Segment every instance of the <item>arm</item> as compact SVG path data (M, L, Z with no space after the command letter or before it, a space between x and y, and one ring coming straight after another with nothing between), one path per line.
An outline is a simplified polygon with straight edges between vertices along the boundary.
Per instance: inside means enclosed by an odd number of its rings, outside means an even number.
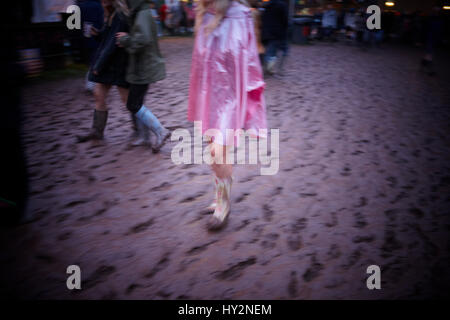
M119 38L119 44L125 48L128 53L133 54L139 51L146 46L150 44L153 40L151 30L151 24L153 21L150 10L145 10L144 12L140 12L137 17L135 22L131 29L131 33L126 35Z
M123 31L124 27L124 25L121 20L118 16L115 16L112 25L111 36L107 39L106 40L105 45L98 58L94 65L93 70L99 73L101 72L109 58L115 51L117 46L116 45L114 35L118 32Z

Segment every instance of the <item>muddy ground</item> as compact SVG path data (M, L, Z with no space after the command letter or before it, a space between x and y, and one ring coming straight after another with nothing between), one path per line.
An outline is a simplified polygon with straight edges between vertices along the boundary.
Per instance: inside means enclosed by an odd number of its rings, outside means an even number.
M207 216L202 211L212 198L212 180L207 165L175 165L170 157L174 142L169 142L158 155L143 147L130 147L131 121L115 90L109 98L110 113L104 143L75 144L75 136L89 129L94 99L83 91L83 78L38 83L24 89L24 135L31 187L28 223L12 228L2 229L0 262L2 268L0 293L4 296L38 299L375 299L445 297L449 293L450 240L450 101L448 63L441 58L437 76L431 77L418 72L421 50L399 47L388 47L366 51L348 45L323 43L309 46L292 46L284 75L267 78L266 98L269 127L280 129L280 165L278 175L261 176L258 165L235 166L231 214L228 225L221 232L210 233L205 230ZM193 42L191 38L162 39L160 44L167 62L167 78L150 88L145 102L168 128L193 128L186 118L190 63ZM81 267L83 289L70 292L66 287L66 267L75 264ZM373 263L381 268L381 290L368 290L366 268Z

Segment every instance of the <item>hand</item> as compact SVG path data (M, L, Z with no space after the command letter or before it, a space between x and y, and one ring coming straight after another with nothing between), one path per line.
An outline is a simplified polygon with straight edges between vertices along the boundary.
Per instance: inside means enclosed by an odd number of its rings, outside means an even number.
M97 36L99 33L97 29L92 26L90 32L91 30L91 34L95 36Z
M93 74L97 76L98 75L98 71L96 69L95 71L94 69Z
M120 43L120 39L123 37L128 35L128 33L124 32L119 32L117 33L116 34L116 43L119 47L123 47Z

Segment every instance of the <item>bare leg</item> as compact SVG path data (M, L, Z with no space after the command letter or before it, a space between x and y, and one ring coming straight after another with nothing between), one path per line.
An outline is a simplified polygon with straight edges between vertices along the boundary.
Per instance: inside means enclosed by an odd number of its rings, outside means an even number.
M211 155L214 160L213 164L211 166L212 169L215 174L219 179L223 179L230 178L232 174L232 165L230 164L226 164L226 159L227 147L219 144L213 143L211 147ZM222 159L221 164L219 160L219 159ZM215 163L218 162L220 163Z
M97 83L94 91L95 101L95 109L101 111L107 111L106 100L107 95L111 87L111 85L101 84L102 83Z
M213 143L211 147L211 155L214 161L211 167L216 177L216 202L213 216L210 218L207 225L209 230L216 230L223 227L229 214L231 205L230 198L232 179L232 164L226 164L226 156L227 150L226 146L218 145L220 144Z

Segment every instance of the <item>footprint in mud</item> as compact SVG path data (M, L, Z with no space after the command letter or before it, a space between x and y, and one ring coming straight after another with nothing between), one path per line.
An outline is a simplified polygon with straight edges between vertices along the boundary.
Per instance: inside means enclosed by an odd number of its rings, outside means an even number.
M362 256L360 247L359 247L356 249L348 256L347 261L346 263L341 266L343 269L347 270L357 263L361 257Z
M65 232L60 234L57 238L57 240L62 241L66 240L70 238L72 234L72 231L67 231Z
M274 211L272 210L268 204L264 204L263 207L263 216L265 221L270 222L272 219L273 214L274 216Z
M276 197L280 195L282 193L283 187L278 187L273 191L272 196L272 197Z
M235 203L239 203L245 200L245 199L251 194L246 192L242 194L236 199Z
M361 212L357 212L355 213L354 214L355 222L353 226L357 228L364 228L367 224L365 217Z
M341 252L340 247L336 244L332 244L329 249L327 253L328 259L331 260L339 258L341 256Z
M266 249L272 249L276 247L276 241L279 237L279 234L273 233L267 235L263 238L266 238L261 242L260 246Z
M218 241L216 240L214 240L207 243L197 246L195 246L190 249L185 253L188 255L193 255L198 254L204 251L208 248L208 246Z
M292 225L291 223L291 228L290 232L294 234L296 234L300 232L298 231L304 230L307 226L307 218L298 218Z
M331 217L331 221L330 222L326 222L325 225L325 226L330 228L334 227L338 225L338 220L336 212L332 212L330 213Z
M387 219L386 224L387 227L391 227L395 228L396 226L397 214L398 216L399 210L395 209L389 209L391 210L387 210L384 212Z
M135 289L139 288L143 288L143 286L135 283L133 283L129 285L124 293L128 295L132 293Z
M64 207L66 208L70 208L81 204L84 204L90 201L92 199L78 199L71 201L67 203Z
M151 278L157 274L157 273L166 268L170 261L169 258L170 254L166 252L156 264L149 272L144 275L145 278Z
M345 176L350 176L351 174L351 168L347 166L343 168L340 174L340 175Z
M241 277L245 269L250 266L255 264L257 260L256 257L252 256L245 260L241 261L222 271L216 272L215 273L215 278L219 279L220 280L226 280L231 281Z
M64 214L60 214L54 217L56 218L56 223L60 223L65 221L66 220L70 217L70 214L66 213Z
M169 291L166 289L162 289L160 290L155 294L158 296L165 299L171 298L170 297L173 293Z
M252 175L247 177L246 177L240 180L241 183L249 182L251 181L256 177L258 176Z
M299 235L289 235L287 239L287 244L289 249L293 251L296 251L302 248L302 237Z
M393 176L389 176L391 177L387 177L386 180L390 183L388 184L391 188L395 188L397 185L397 178Z
M251 219L244 219L235 229L235 231L238 231L244 228L251 223Z
M195 200L204 195L204 192L197 192L196 194L189 196L181 200L179 203L186 203L195 201Z
M154 218L151 218L145 222L138 224L129 229L129 231L124 235L127 235L139 233L144 231L150 227L154 222Z
M303 278L305 282L309 282L318 277L323 269L324 268L322 264L318 262L315 255L314 254L311 258L311 264L305 272L304 271Z
M360 202L353 207L358 208L366 206L368 203L368 201L366 197L360 197L359 201Z
M92 215L84 216L81 217L77 219L77 221L84 222L90 221L93 217L95 217L99 216L103 214L108 210L109 206L107 206L105 202L105 206L95 211Z
M93 287L107 280L108 276L112 274L117 270L114 266L106 266L102 265L87 278L83 283L83 289L88 289Z
M355 243L360 243L364 242L369 243L374 241L375 240L375 236L373 235L362 236L358 235L358 236L353 237L352 242Z
M297 274L295 271L291 271L290 276L290 280L288 286L288 293L291 298L294 298L298 296L298 285Z
M423 252L423 257L428 260L438 256L439 252L439 247L431 241L427 234L426 233L422 231L421 227L417 224L413 224L412 227L416 232L422 241L424 249ZM449 240L449 244L450 246L450 242Z
M178 273L185 271L190 265L196 261L200 260L199 256L194 258L190 258L184 259L179 263L179 266L177 272Z
M167 182L163 182L161 185L154 187L149 190L149 192L158 191L164 191L168 189L172 186L171 184Z

